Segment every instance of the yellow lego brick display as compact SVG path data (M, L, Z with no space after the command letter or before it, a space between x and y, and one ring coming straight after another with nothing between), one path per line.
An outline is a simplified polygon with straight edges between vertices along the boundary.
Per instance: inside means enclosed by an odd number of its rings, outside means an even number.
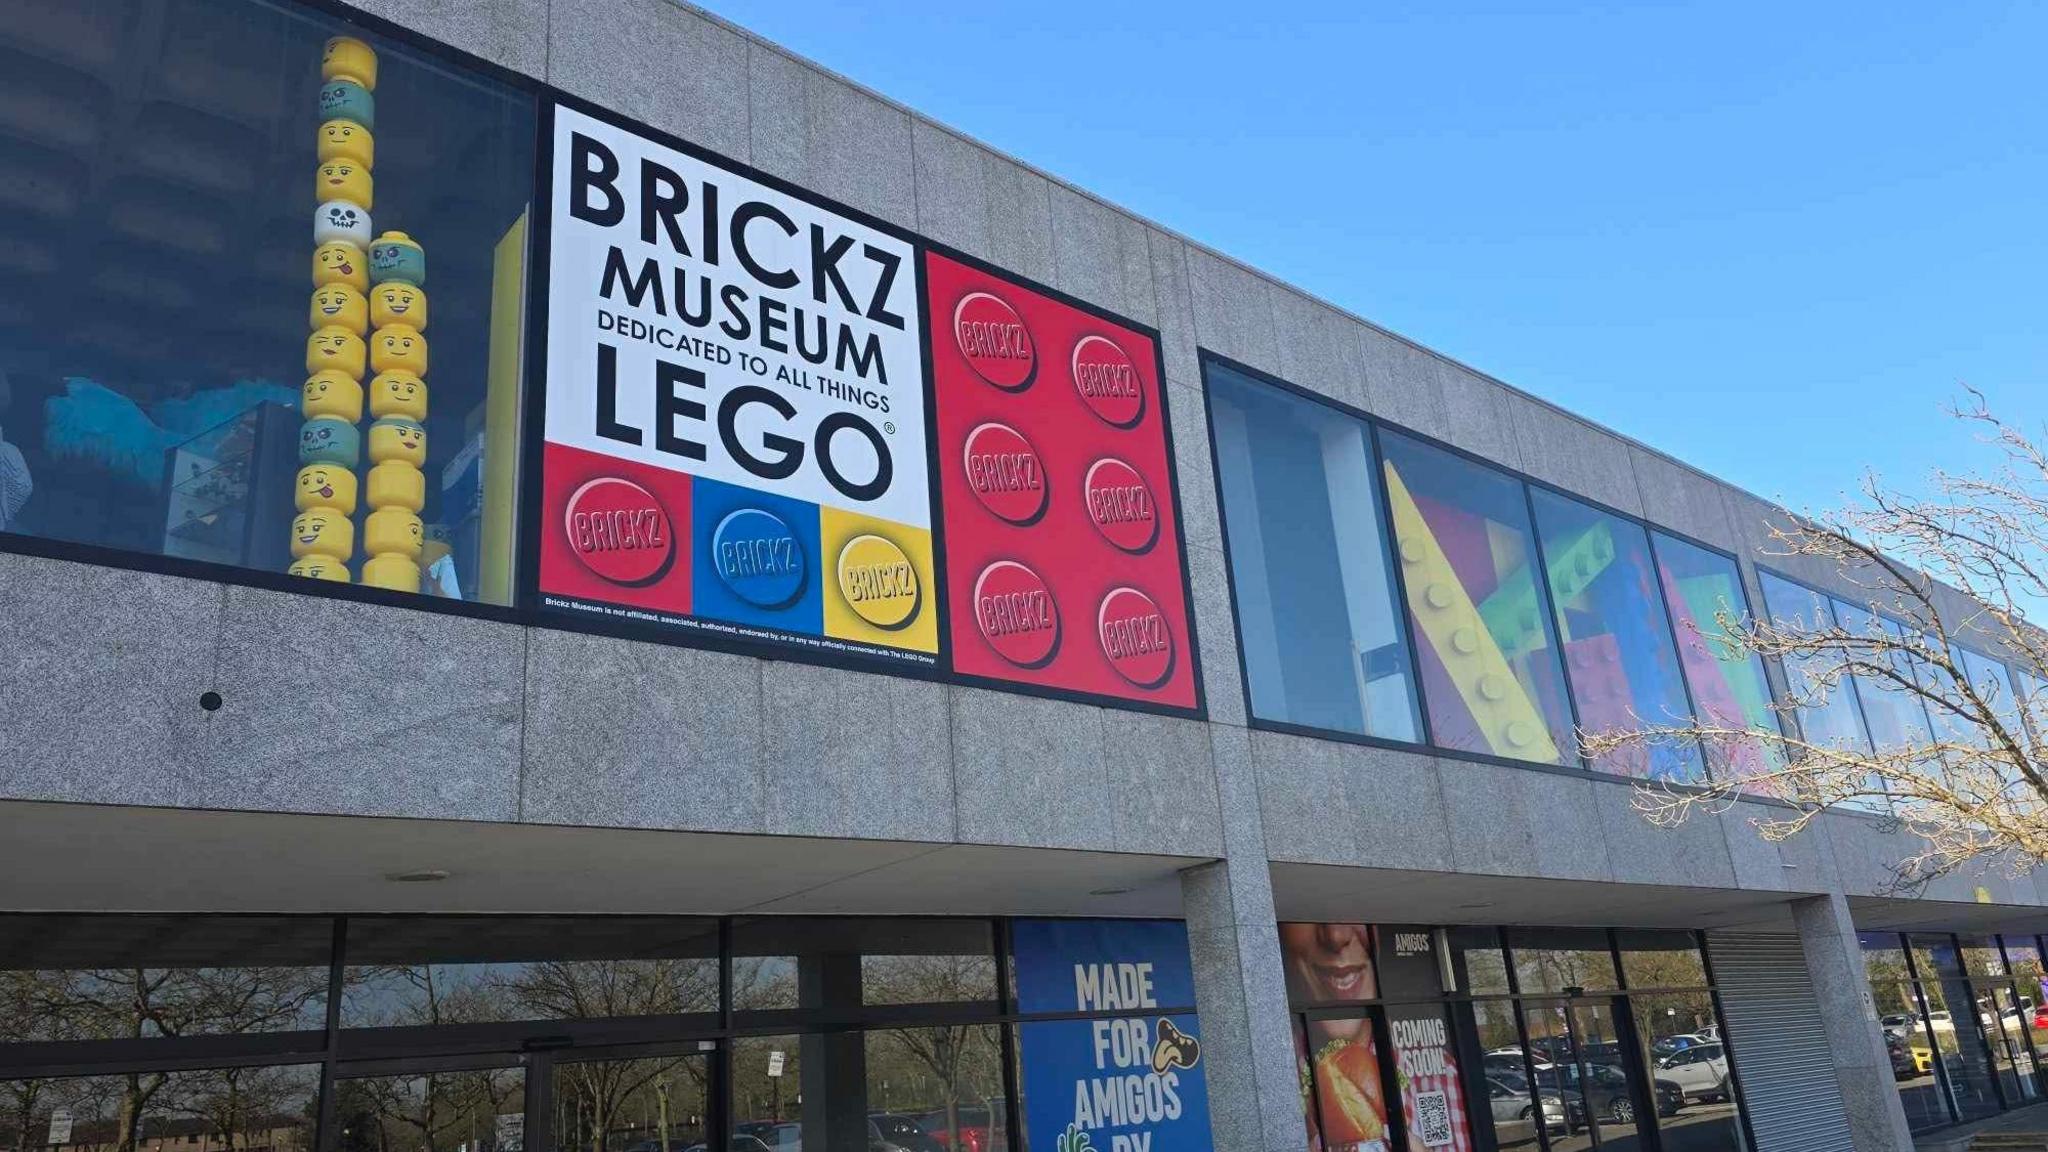
M305 367L309 375L328 370L337 371L344 375L360 378L365 370L366 347L363 338L343 327L330 325L317 330L308 337Z
M426 420L428 408L428 386L416 375L403 371L381 372L371 380L369 395L369 409L373 418L401 417L419 421Z
M394 460L376 464L367 474L367 502L372 509L398 507L417 513L424 507L425 481L422 471L409 463Z
M292 521L290 552L297 559L318 555L344 563L353 552L354 527L347 515L328 508L317 508L297 515Z
M367 259L360 247L347 241L334 241L316 246L312 262L312 280L316 287L334 283L346 284L360 292L366 291L370 285Z
M382 507L365 518L363 551L370 556L397 554L416 561L421 554L424 541L424 527L419 517L413 512L402 507Z
M367 334L369 327L369 305L361 293L346 283L335 282L321 285L314 290L309 309L309 326L315 330L330 326L341 327L359 335Z
M420 587L420 568L414 560L404 555L388 553L370 557L362 566L361 583L365 585L416 594Z
M374 464L396 459L422 469L426 461L426 433L424 427L416 422L402 417L382 417L373 423L369 432L369 458Z
M370 296L371 319L379 329L391 325L407 325L422 332L426 329L428 320L428 300L425 292L416 286L400 281L392 280L376 285Z
M419 330L407 324L393 324L376 330L370 339L369 350L371 366L376 373L404 372L423 377L428 372L428 347L426 338Z
M369 167L352 160L337 159L323 163L316 169L315 204L338 201L350 203L367 212L374 207L374 182Z
M327 369L317 372L308 377L302 386L302 415L309 419L322 416L336 418L353 424L361 419L364 401L364 392L360 382L338 370Z
M318 159L322 161L347 160L357 162L367 169L374 167L374 138L370 130L349 119L329 119L320 126L318 134Z
M1409 602L1424 639L1431 645L1494 755L1556 763L1561 757L1544 719L1514 673L1391 462L1384 469Z
M322 508L338 511L345 516L353 514L357 506L358 488L356 475L351 469L332 464L317 463L301 468L297 474L295 490L295 507L301 512Z
M311 555L293 562L288 570L289 574L305 578L346 583L352 579L346 565L340 561L322 555Z
M337 36L328 40L323 49L321 73L323 78L330 81L342 78L354 79L367 90L374 90L377 82L378 61L375 51L366 43L353 37Z

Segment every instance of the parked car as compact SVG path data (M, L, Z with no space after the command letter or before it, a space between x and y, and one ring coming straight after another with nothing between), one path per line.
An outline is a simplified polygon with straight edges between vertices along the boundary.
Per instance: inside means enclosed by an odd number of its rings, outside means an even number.
M1490 1074L1487 1078L1493 1119L1497 1122L1518 1121L1535 1126L1538 1103L1532 1096L1526 1077ZM1583 1123L1583 1109L1575 1093L1569 1094L1571 1107L1567 1107L1566 1092L1544 1089L1541 1094L1542 1121L1546 1130L1554 1133L1568 1130L1576 1122Z
M728 1152L775 1152L771 1147L754 1136L735 1132L728 1138ZM709 1146L703 1143L697 1143L682 1151L685 1152L707 1152Z
M1886 1034L1886 1044L1888 1057L1895 1080L1911 1079L1926 1072L1931 1066L1931 1054L1927 1049L1911 1045L1906 1034L1896 1035Z
M1728 1063L1723 1046L1711 1042L1692 1046L1659 1060L1656 1065L1656 1078L1661 1081L1669 1081L1678 1085L1684 1097L1699 1100L1726 1100L1730 1098Z
M870 1114L869 1119L877 1128L882 1139L900 1147L906 1152L945 1152L945 1146L931 1136L917 1117L895 1113L877 1112Z
M1575 1091L1583 1098L1585 1108L1595 1115L1610 1122L1629 1124L1636 1120L1636 1107L1627 1076L1619 1066L1605 1064L1589 1064L1582 1082L1578 1063L1537 1065L1537 1081L1540 1087ZM1685 1104L1684 1092L1676 1082L1656 1077L1652 1085L1657 1112L1661 1116L1675 1115Z
M1653 1042L1650 1050L1652 1055L1660 1059L1697 1046L1714 1043L1696 1034L1679 1034L1661 1038Z

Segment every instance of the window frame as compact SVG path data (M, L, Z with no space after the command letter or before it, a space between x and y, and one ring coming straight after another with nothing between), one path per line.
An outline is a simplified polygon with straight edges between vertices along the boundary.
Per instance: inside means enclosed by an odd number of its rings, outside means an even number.
M1400 603L1400 626L1404 628L1421 716L1422 741L1413 742L1260 718L1253 710L1242 638L1243 621L1237 612L1237 580L1228 542L1227 512L1223 511L1221 465L1215 434L1209 369L1212 365L1359 420L1371 430L1375 467L1382 461L1380 434L1392 432L1508 478L1522 485L1534 534L1533 493L1539 489L1642 528L1649 538L1651 558L1656 563L1656 537L1661 534L1721 558L1734 565L1746 612L1755 613L1741 556L1665 525L1551 484L1507 464L1487 458L1397 422L1374 415L1350 403L1311 390L1199 345L1197 351L1208 431L1211 483L1222 531L1224 568L1237 654L1240 696L1248 728L1397 751L1413 752L1459 761L1584 778L1631 782L1641 779L1588 767L1576 746L1565 762L1549 764L1445 747L1435 743L1411 620L1408 616L1405 581L1399 564L1394 565L1393 593ZM1535 575L1547 626L1554 628L1554 610L1548 581ZM1385 484L1379 484L1379 513L1391 538L1391 516ZM1578 723L1576 697L1568 677L1563 675L1565 696L1575 727ZM1659 594L1668 629L1673 626L1670 605L1659 583ZM1744 799L1773 806L1787 803L1772 797L1755 794ZM1673 781L1659 785L1695 792L1704 786ZM1693 690L1681 667L1681 683L1696 714ZM1541 542L1536 540L1536 555L1541 557ZM1781 736L1785 721L1777 719Z

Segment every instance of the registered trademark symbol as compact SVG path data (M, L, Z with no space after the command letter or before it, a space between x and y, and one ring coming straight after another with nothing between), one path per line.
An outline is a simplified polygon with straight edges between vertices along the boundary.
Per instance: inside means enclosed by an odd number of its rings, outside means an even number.
M891 422L884 422L883 426L885 433L894 434L896 430L895 425Z

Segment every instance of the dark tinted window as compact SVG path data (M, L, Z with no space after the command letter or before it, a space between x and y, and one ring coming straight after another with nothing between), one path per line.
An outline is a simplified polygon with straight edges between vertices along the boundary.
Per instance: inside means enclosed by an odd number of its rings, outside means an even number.
M149 21L115 0L1 6L0 166L13 189L0 197L0 468L0 529L17 533L459 598L509 602L527 209L534 185L533 99L326 16L247 0L175 0Z

